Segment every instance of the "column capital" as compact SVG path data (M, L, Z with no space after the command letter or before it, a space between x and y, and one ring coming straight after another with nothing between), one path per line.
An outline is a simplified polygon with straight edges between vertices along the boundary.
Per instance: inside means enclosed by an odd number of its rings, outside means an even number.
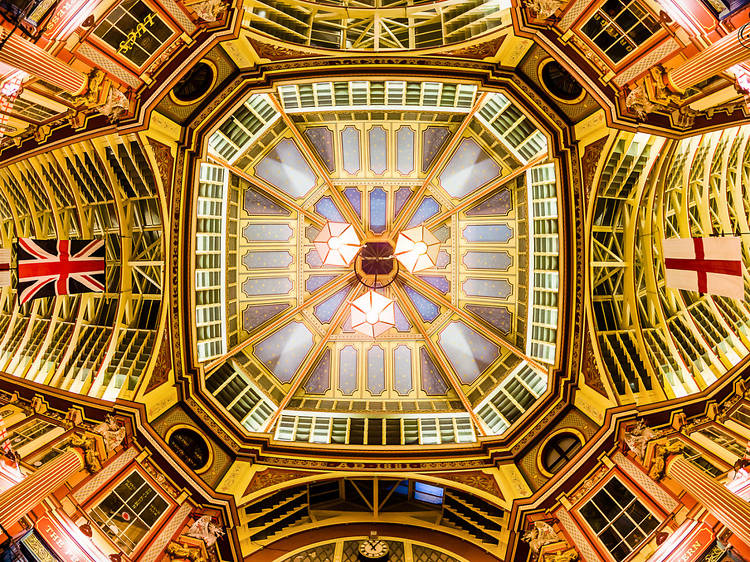
M672 443L656 442L650 443L644 461L644 467L648 472L649 476L656 481L660 481L665 476L667 464L674 458L681 455L684 447L682 443L678 441Z
M99 471L102 467L102 459L107 458L103 451L103 443L100 444L101 436L97 441L97 436L89 432L74 433L70 440L73 450L76 450L81 456L83 460L82 467L85 467L88 472L93 474Z

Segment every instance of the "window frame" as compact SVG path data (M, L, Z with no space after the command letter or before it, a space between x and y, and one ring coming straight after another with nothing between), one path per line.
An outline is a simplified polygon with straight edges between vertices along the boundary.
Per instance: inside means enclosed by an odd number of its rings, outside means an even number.
M119 0L111 5L109 9L97 19L85 39L100 50L116 60L120 64L130 71L139 74L146 70L169 46L183 31L177 24L172 17L157 4L149 0L141 0L172 32L169 38L162 42L160 46L139 66L118 50L107 42L102 38L95 34L95 30L120 6L123 0Z
M548 478L552 478L556 474L560 472L584 447L586 443L586 439L582 432L574 428L566 427L553 432L543 441L538 450L537 457L537 467L542 474ZM552 442L557 440L562 434L569 434L574 436L578 441L579 446L574 452L572 456L555 471L553 472L548 469L545 462L545 451Z
M691 429L689 437L695 442L694 435L698 435L710 442L719 449L723 450L728 456L736 457L740 460L744 455L747 448L742 446L742 443L747 443L748 441L745 437L737 433L724 425L712 421ZM718 443L702 432L710 430L724 435L724 436L732 439L737 448L736 452Z
M724 474L732 468L728 463L704 447L700 444L680 433L674 433L676 434L666 436L671 441L678 441L699 452L705 460L718 469ZM712 478L719 478L708 473L699 465L693 462L687 455L683 455L691 464Z
M114 493L116 488L134 473L138 473L143 480L156 492L158 496L167 502L167 508L155 521L135 545L130 553L125 553L128 558L136 561L151 542L153 538L159 531L163 524L171 518L177 506L174 500L136 461L121 470L116 478L112 478L85 502L84 509L87 513L92 514L94 508L99 506L110 494ZM113 545L121 551L123 546L113 537L90 515L92 522L103 536Z
M750 431L750 404L742 400L732 410L727 417L727 421L731 420L735 423ZM741 421L734 416L739 413L742 409L747 410L748 414L747 413L748 420L747 422ZM742 413L743 417L746 414Z
M649 541L663 526L667 517L663 510L646 495L642 494L640 488L631 481L629 477L617 468L613 468L587 493L579 500L574 509L570 510L577 520L578 524L587 529L594 538L592 542L597 550L605 555L605 559L611 562L624 562L616 560L597 533L581 512L582 508L590 502L597 493L614 478L623 486L638 500L657 521L657 525L628 555L625 560L629 559L638 552L638 548ZM615 518L606 525L611 526Z
M602 60L613 72L618 73L661 41L669 34L658 16L654 14L652 7L642 0L621 0L625 2L634 2L645 12L655 20L659 27L647 40L640 44L618 61L615 61L592 40L583 30L586 24L601 11L607 0L601 0L589 6L576 23L575 31L580 39L599 56ZM606 15L613 25L617 25L619 31L619 25ZM618 37L628 37L626 32Z
M48 448L49 445L54 442L67 433L64 427L44 416L34 414L6 428L8 435L8 440L15 454L19 455L21 450L36 442L41 439L43 439L56 429L62 429L63 432L49 438L45 442L36 445L32 451L25 451L20 458L23 461L30 456L36 454L39 450ZM41 433L30 439L26 439L20 444L12 443L12 439L16 437L20 429L27 425L37 424L38 423L44 423L49 426Z

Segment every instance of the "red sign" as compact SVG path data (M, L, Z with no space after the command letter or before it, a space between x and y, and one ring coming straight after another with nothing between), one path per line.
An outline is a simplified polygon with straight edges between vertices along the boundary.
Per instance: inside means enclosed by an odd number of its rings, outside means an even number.
M699 559L702 554L714 543L715 535L707 524L703 523L694 528L680 543L666 559L665 562L693 562Z
M91 559L73 539L68 533L61 529L59 525L53 521L47 516L43 516L37 522L35 526L36 530L39 534L50 547L67 562L91 562Z
M55 12L48 22L44 34L46 38L54 39L62 30L69 23L74 19L81 20L74 23L77 25L84 19L79 16L87 14L81 14L83 6L86 0L63 0L56 9Z

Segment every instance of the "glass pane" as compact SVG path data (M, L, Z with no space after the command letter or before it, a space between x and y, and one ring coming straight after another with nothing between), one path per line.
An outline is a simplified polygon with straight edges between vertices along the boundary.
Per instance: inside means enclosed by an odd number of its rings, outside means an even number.
M612 29L610 26L605 31L598 35L594 40L595 44L603 51L605 51L616 42L616 36L614 37L610 34Z
M146 535L149 529L144 522L138 519L136 519L131 522L131 524L125 533L125 537L130 541L133 546L137 545L140 540Z
M628 515L622 514L612 523L621 536L627 536L635 529L635 525Z
M599 509L606 517L608 521L612 521L621 511L621 507L603 490L596 494L594 499L596 504Z
M595 15L584 25L582 29L585 35L592 39L598 35L602 31L603 24L597 16Z
M658 525L657 519L650 514L645 520L640 523L640 526L644 533L649 534L654 531Z
M610 551L614 548L621 542L621 538L615 531L612 527L607 527L599 536L602 542L605 546Z
M645 539L645 536L639 529L635 529L631 534L626 537L626 542L631 548L635 548L638 545Z
M131 496L139 489L144 482L138 473L134 473L129 476L115 488L115 491L123 501L128 501Z
M122 506L122 503L115 494L110 494L97 506L99 510L101 510L103 517L108 518L119 511Z
M151 501L157 493L154 490L147 486L143 486L130 500L128 503L130 507L136 514L140 514Z
M607 56L614 62L617 62L621 60L626 56L633 50L633 46L624 38L620 38L617 42L612 45L606 52Z
M630 553L630 549L629 549L624 541L622 543L610 551L614 559L619 561L621 560L625 560Z
M605 486L605 488L616 502L622 507L627 506L634 498L633 494L616 478L612 478Z
M606 526L608 522L606 519L592 502L589 502L581 508L580 512L584 518L594 531L598 533Z
M652 33L647 27L642 24L638 24L632 29L628 32L628 36L637 44L643 43L651 37Z
M630 10L624 10L615 20L622 30L626 31L633 27L638 21L637 19Z
M650 515L646 507L642 505L640 501L635 501L630 507L627 511L633 520L637 523L641 523L644 519Z
M602 10L610 17L615 18L624 8L624 3L620 0L607 0L607 2L602 6Z

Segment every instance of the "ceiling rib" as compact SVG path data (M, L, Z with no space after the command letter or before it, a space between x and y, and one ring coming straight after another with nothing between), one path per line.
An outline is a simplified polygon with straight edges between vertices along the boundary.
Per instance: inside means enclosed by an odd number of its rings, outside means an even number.
M408 223L421 201L422 197L450 154L452 154L477 111L481 108L488 93L484 92L478 96L470 111L465 116L458 128L445 148L435 160L429 172L425 178L421 186L413 197L410 197L393 226L393 232L400 232Z
M489 330L478 321L452 303L441 293L431 285L417 276L406 271L403 271L404 281L407 281L411 286L428 295L435 303L448 309L457 315L468 325L473 328L480 329L482 333L490 337L491 341L496 344L509 351L521 359L526 361L530 366L546 377L548 373L546 368L541 364L527 355L515 346L498 336L491 330Z
M225 354L218 357L205 365L205 373L211 372L237 353L252 345L281 326L303 310L310 306L324 301L330 296L351 282L355 277L354 271L351 271L346 274L341 276L322 287L299 305L283 313L273 322L247 339L235 346Z
M486 196L505 185L517 177L525 173L530 169L544 162L547 158L547 152L538 155L523 166L504 176L486 185L469 196L463 201L454 207L443 212L425 221L424 226L429 229L434 228L449 218L470 207Z
M440 348L431 340L423 323L420 316L413 310L411 301L400 286L398 281L390 286L397 295L399 304L406 313L412 323L420 333L432 355L441 365L450 383L478 431L483 436L487 435L484 428L475 414L471 403L463 391L461 382L456 375L447 359Z
M290 389L285 395L274 413L267 422L264 431L271 432L282 412L286 408L296 392L301 385L308 371L314 364L321 352L323 351L333 335L339 327L345 316L348 311L347 303L342 303L332 319L324 336L320 341L308 355L306 359L297 370L291 383ZM359 284L354 290L353 299L364 293L365 286Z
M313 165L317 174L322 177L327 187L334 202L348 223L354 227L360 240L364 240L366 236L361 224L361 220L341 194L334 186L327 170L320 162L312 149L293 121L284 110L282 105L277 98L275 94L268 94L275 108L279 113L307 158Z
M212 155L211 159L228 170L249 182L253 187L258 189L278 200L302 215L316 225L322 228L326 223L327 219L310 210L305 209L301 206L293 199L279 190L271 188L266 182L261 181L256 177L251 175L217 155Z

